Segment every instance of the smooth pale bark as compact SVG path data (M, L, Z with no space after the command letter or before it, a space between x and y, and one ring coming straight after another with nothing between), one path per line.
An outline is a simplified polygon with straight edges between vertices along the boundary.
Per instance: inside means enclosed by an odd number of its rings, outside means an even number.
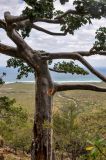
M40 64L38 64L39 73L37 73L36 82L36 100L35 98L36 106L35 110L34 125L33 131L34 133L34 140L32 145L31 158L33 160L52 160L52 131L51 127L45 127L44 123L49 124L51 124L52 118L52 102L53 84L51 80L51 79L47 65L48 64L44 61L41 65L42 65L42 70L40 70Z

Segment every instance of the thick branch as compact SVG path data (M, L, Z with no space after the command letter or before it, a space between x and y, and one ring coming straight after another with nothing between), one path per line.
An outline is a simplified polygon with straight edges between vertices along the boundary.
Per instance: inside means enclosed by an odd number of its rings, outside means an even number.
M45 53L44 58L42 54L42 58L49 60L54 59L61 59L65 58L63 59L67 58L65 59L70 58L70 56L74 54L78 54L84 57L84 56L87 57L94 55L99 55L106 56L106 51L97 51L93 52L85 51L77 51L73 52L65 52L51 53Z
M16 26L16 23L11 23L11 21L10 21L12 17L10 13L11 12L5 12L4 14L5 20L7 24L6 30L7 34L9 37L17 46L18 47L22 49L26 49L24 48L31 50L31 49L28 45L23 39L19 33L15 30Z
M5 17L8 17L5 19L9 22L7 23L16 23L20 22L18 23L25 22L22 24L26 24L26 21L28 25L28 23L32 23L31 22L28 16L27 15L25 16L26 15L14 16L9 13L11 12L6 11L8 12L5 12ZM35 22L42 22L55 24L59 24L64 22L64 21L61 17L61 21L60 19L52 19L40 18L36 18L33 20L33 24Z
M5 29L6 27L6 23L2 20L0 18L0 28Z
M17 16L15 16L11 15L9 11L8 11L4 13L4 15L6 19L7 22L10 23L14 23L26 20L27 18L28 20L28 17L23 15Z
M31 67L36 68L36 62L38 61L39 55L37 54L34 55L33 53L33 49L28 45L18 33L14 28L13 30L10 31L12 32L8 32L8 35L13 41L17 46L20 51L23 51L21 53L24 59Z
M23 57L21 55L21 53L20 55L17 48L6 45L5 45L1 43L0 44L0 52L3 54L17 58L19 58L23 59Z
M99 72L94 69L81 55L77 53L73 53L69 54L70 53L66 54L68 53L50 53L47 55L48 57L48 60L53 59L71 59L80 61L83 65L87 67L92 73L105 82L106 82L106 77ZM47 57L43 57L46 58L47 58Z
M10 15L10 12L5 12L6 17L7 15L8 21L8 22L13 23L17 23L18 22L27 20L28 22L28 19L30 23L30 18L29 20L28 16L20 15L21 16L16 16ZM57 24L62 22L62 20L54 19L38 18L36 18L32 21L35 22L41 22L52 23Z
M10 23L10 21L9 21L11 17L10 13L9 12L5 12L4 14L7 27L6 26L6 31L9 38L17 45L18 51L20 51L21 55L24 59L24 61L26 61L29 65L35 69L36 69L36 71L38 70L37 63L39 60L39 54L36 53L38 53L37 50L35 55L34 52L32 48L27 44L21 36L16 30L16 25L17 27L16 23Z
M32 28L37 30L40 31L41 31L50 35L59 36L63 36L67 34L67 32L61 33L52 32L45 29L34 24L33 23Z
M8 30L7 29L7 34L10 38L17 46L18 47L24 50L27 49L32 51L31 47L27 44L18 32L13 28L12 28Z
M106 92L106 88L95 86L97 85L87 84L79 84L75 83L77 84L68 83L65 83L61 84L55 84L55 92L63 91L72 90L88 90L102 92Z

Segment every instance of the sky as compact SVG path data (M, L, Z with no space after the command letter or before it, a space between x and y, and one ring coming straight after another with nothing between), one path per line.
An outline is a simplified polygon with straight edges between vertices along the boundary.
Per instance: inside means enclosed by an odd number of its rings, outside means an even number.
M75 33L72 37L72 35L63 36L63 37L56 36L52 36L45 33L34 30L32 30L32 31L29 38L26 38L26 42L34 49L38 50L42 50L50 52L62 52L85 51L89 51L95 41L95 31L101 26L105 26L106 24L106 19L103 19L99 20L95 20L93 21L93 25L90 25L88 24L80 28L79 30L75 31ZM22 10L25 8L26 4L21 0L0 0L0 19L3 19L4 13L5 11L9 11L14 15L20 15ZM106 67L106 58L103 56L92 56L88 58L85 58L89 61L88 62L95 67ZM0 29L0 40L2 43L14 46L16 45L9 39L4 31ZM49 31L59 32L59 25L53 24L49 25L45 23L41 23L40 21L39 25L44 27L46 29L51 30ZM64 11L65 11L70 8L73 8L72 4L73 0L70 0L70 2L63 6L61 6L58 0L55 3L55 5L56 9L60 9ZM9 57L4 55L0 54L0 66L5 66L6 64L6 62Z

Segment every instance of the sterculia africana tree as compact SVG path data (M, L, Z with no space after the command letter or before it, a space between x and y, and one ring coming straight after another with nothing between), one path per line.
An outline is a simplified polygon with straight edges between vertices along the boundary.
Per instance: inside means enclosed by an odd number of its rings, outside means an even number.
M0 21L0 28L4 30L9 38L15 43L16 47L9 46L5 44L0 43L0 53L14 57L8 61L8 66L18 67L20 66L18 78L20 78L24 75L27 76L29 72L33 72L36 77L36 94L35 101L36 103L34 119L34 125L33 130L34 138L31 149L31 160L50 160L54 159L52 148L52 137L51 128L44 128L43 125L45 121L51 124L52 118L52 100L53 96L56 92L68 90L80 90L78 89L87 90L91 90L101 92L106 92L106 88L102 88L94 85L88 84L77 84L66 83L62 84L54 83L51 78L49 69L55 72L83 74L84 75L89 73L77 65L75 65L73 61L68 62L64 62L55 64L53 68L49 68L49 64L55 59L64 59L77 60L83 64L86 67L95 75L103 81L106 82L106 77L93 68L83 57L94 55L106 55L106 30L105 26L100 28L96 33L96 40L92 48L88 51L66 52L52 53L48 53L44 51L39 51L35 50L28 45L25 40L25 36L30 38L30 33L32 29L40 31L53 36L64 36L68 34L73 35L75 30L79 29L82 26L87 24L87 23L91 24L93 19L100 19L106 17L106 4L105 0L103 1L89 0L74 0L73 3L74 9L70 9L65 12L59 10L57 11L55 10L54 5L55 1L51 0L23 0L29 5L25 8L20 16L13 16L8 10L4 14L4 19ZM37 22L41 22L51 24L60 24L60 32L56 33L39 26ZM60 4L65 4L69 0L60 0Z

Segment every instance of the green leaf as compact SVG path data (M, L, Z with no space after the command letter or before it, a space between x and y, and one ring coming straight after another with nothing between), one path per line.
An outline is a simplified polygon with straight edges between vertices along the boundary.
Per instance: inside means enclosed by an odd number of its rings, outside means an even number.
M78 74L79 75L80 74L85 75L89 74L89 73L79 66L75 64L74 63L73 61L67 62L64 61L62 62L55 63L53 68L56 70L61 71L63 71L65 73Z
M7 63L7 67L9 67L18 68L18 72L17 79L20 79L24 77L24 76L27 77L28 77L29 73L34 73L34 72L33 68L32 68L22 61L22 60L14 58L12 58L8 60Z

